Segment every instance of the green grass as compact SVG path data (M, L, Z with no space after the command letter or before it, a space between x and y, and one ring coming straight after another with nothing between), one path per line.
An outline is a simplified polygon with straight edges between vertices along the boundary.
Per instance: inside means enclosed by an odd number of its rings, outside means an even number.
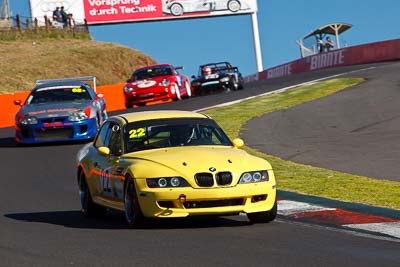
M250 153L266 159L272 164L277 180L278 189L310 195L324 197L339 200L366 204L390 208L400 209L400 183L392 181L369 178L305 165L283 160L277 157L267 155L248 147L243 148ZM300 87L283 92L246 101L232 106L218 108L204 112L213 117L227 133L230 138L235 138L239 136L240 131L244 131L243 125L249 120L277 110L285 109L332 94L339 91L363 82L362 78L351 78L347 79L334 79L307 86Z
M98 85L104 85L122 83L129 77L134 69L151 64L156 63L153 59L139 51L120 45L81 39L71 39L41 38L39 39L28 39L12 41L0 41L1 60L0 61L0 93L10 93L18 91L30 91L34 85L36 80L61 78L94 75L97 77Z

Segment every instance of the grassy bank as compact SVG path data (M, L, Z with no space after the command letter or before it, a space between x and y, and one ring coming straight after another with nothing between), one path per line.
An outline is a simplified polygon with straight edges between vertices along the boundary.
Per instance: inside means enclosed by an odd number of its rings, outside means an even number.
M391 181L381 180L338 172L306 165L285 161L279 158L264 154L248 147L244 147L248 152L267 159L273 166L277 179L278 189L345 201L361 203L390 208L400 209L400 183ZM249 120L277 110L284 109L329 95L349 87L354 86L364 81L359 78L352 78L350 79L335 79L286 91L286 92L275 94L246 101L232 106L219 108L205 112L216 120L225 130L231 139L239 136L240 131L244 130L243 125Z
M43 79L50 79L91 75L97 76L99 85L117 84L125 81L134 69L151 64L156 63L153 59L139 51L120 45L89 40L71 39L42 38L37 40L31 39L8 41L0 41L0 53L1 57L0 64L0 93L7 93L31 90L36 80Z

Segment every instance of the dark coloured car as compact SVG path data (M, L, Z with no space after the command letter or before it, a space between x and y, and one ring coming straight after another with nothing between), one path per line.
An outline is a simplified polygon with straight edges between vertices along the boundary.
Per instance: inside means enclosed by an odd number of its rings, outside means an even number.
M242 75L239 71L238 67L234 67L228 62L220 62L216 63L210 63L199 66L199 71L198 76L192 76L192 80L191 84L194 91L196 95L202 95L207 93L211 93L215 91L227 91L243 89L244 88Z
M107 120L106 104L102 94L96 94L96 78L93 76L83 77L48 80L41 80L36 82L36 86L31 91L24 104L19 100L14 101L14 104L21 106L15 117L15 138L18 143L28 144L60 141L83 140L92 140L95 136L99 127L106 118ZM83 81L93 81L93 87Z

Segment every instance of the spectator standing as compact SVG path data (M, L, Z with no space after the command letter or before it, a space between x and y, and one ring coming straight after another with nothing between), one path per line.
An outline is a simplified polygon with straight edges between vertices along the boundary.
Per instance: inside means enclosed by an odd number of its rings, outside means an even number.
M61 8L57 7L56 8L53 12L53 21L57 21L58 22L61 18L62 20L62 16L60 10L60 9Z
M63 25L63 26L65 29L68 25L68 16L64 9L64 6L61 6L60 12Z
M323 38L319 39L318 40L318 49L320 53L324 52L325 50L325 46L322 39Z
M74 28L75 24L75 21L73 17L72 13L68 13L67 19L67 23L69 28Z
M330 51L334 48L334 44L330 37L328 36L326 39L325 47L328 53Z

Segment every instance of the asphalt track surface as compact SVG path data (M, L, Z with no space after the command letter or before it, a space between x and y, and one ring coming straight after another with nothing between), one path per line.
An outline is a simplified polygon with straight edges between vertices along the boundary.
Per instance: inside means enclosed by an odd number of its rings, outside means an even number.
M259 118L249 121L243 128L258 129L255 131L242 132L242 136L248 145L266 153L277 156L283 159L305 164L369 177L400 181L400 107L399 103L400 95L400 62L378 67L359 73L366 79L364 83L333 95L287 109L267 114ZM351 73L346 77L354 77L355 73Z
M17 147L13 141L13 130L8 128L0 130L0 159L2 171L0 181L0 266L200 266L377 266L400 266L400 243L389 239L377 238L359 233L332 228L324 226L297 222L280 218L268 225L250 225L244 216L212 218L195 218L179 220L166 220L154 222L144 229L127 229L122 215L116 212L109 214L105 219L96 220L81 217L75 171L75 154L83 144L66 144ZM298 75L285 79L276 79L250 85L243 91L194 98L177 102L131 110L135 111L155 109L176 109L193 110L277 89L321 77L372 66L355 66L348 68L344 68ZM356 72L354 76L364 76L363 72ZM385 67L391 64L378 65Z

